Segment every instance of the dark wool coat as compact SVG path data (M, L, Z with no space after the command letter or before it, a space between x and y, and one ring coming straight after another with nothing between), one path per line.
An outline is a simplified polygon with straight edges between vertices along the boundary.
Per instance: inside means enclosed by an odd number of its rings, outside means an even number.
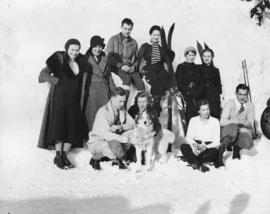
M108 59L102 51L98 62L91 54L87 54L88 62L90 66L90 78L88 78L88 82L84 81L83 86L85 93L83 96L85 100L84 103L83 111L85 115L87 121L88 127L88 131L91 131L94 122L95 116L99 108L106 104L109 100L111 96L111 91L116 87L113 81L111 74L110 67L108 64Z
M60 75L59 71L61 71L65 59L64 54L64 52L57 51L49 59L49 61L47 61L47 67L46 67L40 72L39 79L39 83L47 82L50 83L50 88L47 99L41 126L41 129L38 142L38 146L39 148L50 149L54 149L54 146L48 141L50 141L49 130L49 126L52 120L52 112L53 96L57 93L60 95L64 91L58 89L58 93L57 91L56 93L56 85L62 77L58 76ZM79 55L76 60L79 66L80 70L80 72L88 72L89 68L88 64L84 57L81 55ZM69 96L76 96L76 97L81 95L81 90L77 90L75 91L71 90ZM86 129L83 130L84 137L86 137ZM83 82L80 79L79 83ZM68 74L66 75L70 75L72 74ZM83 145L79 145L80 147ZM78 86L81 87L81 85Z
M202 64L201 66L200 64L200 69L202 72L204 77L205 83L205 87L203 95L203 99L205 99L209 101L211 109L211 116L216 117L214 118L220 119L221 107L220 99L220 95L222 92L222 87L220 77L219 69L218 69L212 65L210 65Z
M182 93L187 105L186 110L187 123L193 117L198 115L197 106L197 102L204 97L203 96L203 95L205 87L205 83L202 72L201 71L199 66L194 63L190 63L184 62L180 64L179 64L176 71L176 74L175 74L178 87L180 92Z

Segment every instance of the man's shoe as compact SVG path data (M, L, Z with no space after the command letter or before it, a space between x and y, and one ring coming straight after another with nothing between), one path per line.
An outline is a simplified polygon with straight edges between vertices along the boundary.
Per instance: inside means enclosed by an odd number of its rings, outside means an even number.
M209 170L209 168L203 164L200 164L199 162L195 162L190 165L194 168L193 169L201 170L199 171L204 172L210 171Z
M205 173L206 172L210 170L208 167L203 164L202 164L199 169L200 171Z
M113 159L112 166L118 165L119 167L119 169L127 169L127 166L123 163L121 159L118 158L114 160Z
M89 164L92 166L93 169L97 170L101 170L100 161L101 160L96 160L92 158L91 159Z

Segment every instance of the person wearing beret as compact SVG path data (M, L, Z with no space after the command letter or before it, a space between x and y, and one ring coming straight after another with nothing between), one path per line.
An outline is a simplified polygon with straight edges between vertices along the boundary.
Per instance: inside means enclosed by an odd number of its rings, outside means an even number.
M184 54L186 61L182 63L177 66L176 75L176 79L179 90L182 94L185 100L186 104L186 113L187 123L193 117L198 115L196 104L197 105L198 100L202 99L205 85L204 78L199 66L194 63L195 58L197 53L196 49L193 47L189 47L185 49Z
M67 157L67 155L71 147L83 147L83 140L88 136L84 125L84 117L81 109L80 102L82 81L84 72L88 72L89 66L83 55L79 54L81 46L80 43L77 39L69 39L65 45L65 51L58 51L51 55L46 61L47 67L41 71L39 78L39 82L47 82L51 83L51 88L48 101L46 107L39 140L38 147L48 149L55 148L56 152L56 155L54 159L54 164L61 169L66 169L73 168L74 166Z
M83 87L84 91L85 91L83 103L83 108L88 126L88 131L91 131L96 114L99 108L106 104L109 100L111 96L111 92L115 87L111 74L110 64L109 66L108 58L103 50L105 46L104 39L97 35L96 35L91 38L90 43L90 47L86 53L86 57L89 63L90 67L90 78L84 78Z
M159 115L162 110L160 104L161 98L170 87L170 75L166 69L165 70L166 65L165 60L165 50L161 47L160 42L160 37L161 27L155 25L150 28L149 32L150 36L150 42L142 44L139 50L138 57L140 65L140 72L144 75L146 80L151 86L150 92L154 100L153 106L158 114Z

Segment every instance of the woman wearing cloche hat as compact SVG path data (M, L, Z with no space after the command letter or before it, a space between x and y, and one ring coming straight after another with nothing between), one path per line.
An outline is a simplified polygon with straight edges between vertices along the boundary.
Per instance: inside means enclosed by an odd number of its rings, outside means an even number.
M108 58L103 50L105 46L104 39L97 35L96 35L91 38L90 43L90 48L86 51L86 56L91 67L90 78L84 77L83 86L83 90L85 94L83 96L83 110L85 114L88 126L88 131L92 130L93 123L98 109L107 103L110 98L110 91L116 88L111 75L111 66L109 65Z
M204 89L204 79L202 74L199 68L199 66L194 63L195 58L197 53L196 49L193 47L187 47L184 52L184 55L186 59L185 62L182 63L177 66L176 75L176 79L179 90L183 95L186 102L186 117L188 122L193 117L198 115L197 108L197 103L201 98L202 100L202 96Z

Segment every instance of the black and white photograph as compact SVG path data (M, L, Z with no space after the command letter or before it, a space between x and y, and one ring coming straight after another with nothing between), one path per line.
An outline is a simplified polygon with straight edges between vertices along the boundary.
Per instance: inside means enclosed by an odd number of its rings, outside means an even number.
M270 214L270 31L270 0L264 0L112 0L19 0L0 0L1 17L0 22L0 214Z

